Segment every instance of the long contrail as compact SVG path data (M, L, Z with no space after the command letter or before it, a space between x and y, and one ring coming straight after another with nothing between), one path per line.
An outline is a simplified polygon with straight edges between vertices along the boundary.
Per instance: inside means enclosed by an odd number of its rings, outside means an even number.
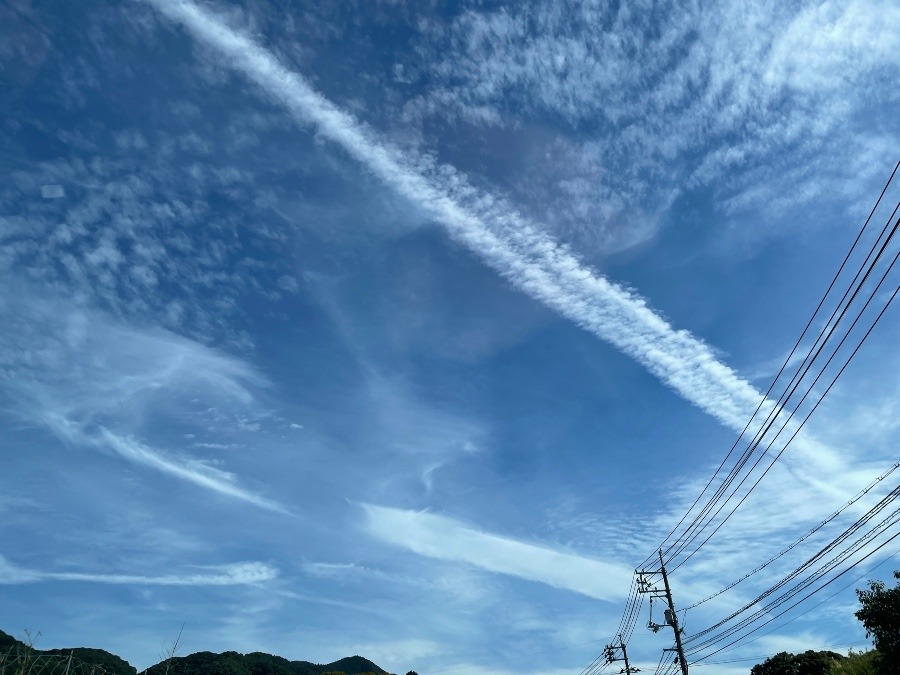
M315 91L304 77L288 69L270 52L205 9L187 0L147 0L169 19L183 26L198 40L219 52L233 67L303 123L314 127L319 134L337 144L386 184L427 211L458 240L519 289L636 360L678 394L732 429L741 430L763 395L716 358L711 348L685 330L676 330L635 293L604 278L503 201L472 187L465 176L451 167L399 152L360 122Z

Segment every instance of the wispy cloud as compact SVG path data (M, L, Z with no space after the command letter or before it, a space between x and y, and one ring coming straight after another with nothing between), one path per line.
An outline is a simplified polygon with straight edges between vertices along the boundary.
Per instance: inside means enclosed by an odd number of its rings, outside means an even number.
M516 151L536 160L513 165L506 183L516 185L516 197L554 221L556 228L581 242L590 241L591 232L619 229L619 238L640 240L641 220L662 215L675 196L708 186L724 220L753 213L782 214L792 208L855 207L876 181L876 167L891 160L899 129L881 105L898 100L894 91L872 96L897 78L900 13L890 0L773 3L719 2L714 13L685 2L631 3L628 8L605 4L572 4L550 0L461 11L451 22L428 21L415 53L422 64L424 93L405 103L403 118L410 124L431 128L462 120L478 128L502 128L516 139ZM752 237L784 230L755 220ZM869 118L884 120L876 127L852 122ZM547 124L554 134L528 133Z
M371 659L383 667L391 669L392 671L401 672L412 663L421 663L424 659L435 657L446 653L446 647L440 643L432 640L410 638L390 641L370 643L355 643L344 648L342 652L365 654Z
M428 557L464 562L482 569L542 583L603 600L616 600L625 597L633 571L623 565L579 556L572 553L479 531L450 518L424 512L404 510L364 504L369 533L378 539Z
M136 465L146 467L267 510L287 512L281 505L239 486L235 476L202 460L180 457L137 439L145 417L167 414L166 407L176 400L187 401L200 395L205 405L237 406L241 411L253 407L254 397L250 390L265 383L245 362L164 330L132 328L115 321L94 310L46 298L38 299L21 286L17 294L0 301L0 315L7 324L19 327L0 337L0 362L5 366L0 376L0 385L14 396L16 416L41 425L70 444L110 451Z
M208 572L187 574L146 575L73 572L51 572L34 570L18 567L0 555L0 584L18 584L51 581L67 581L125 585L201 586L222 586L251 585L273 580L279 576L279 569L260 562L246 562L205 567Z
M403 154L354 117L317 93L306 79L284 66L272 53L207 10L185 0L147 0L165 16L187 28L194 37L223 56L266 95L287 109L301 124L312 126L320 137L330 140L391 188L426 211L456 239L523 292L635 360L672 390L732 430L741 431L763 395L718 358L713 349L688 331L675 328L634 291L606 279L505 201L474 187L462 172L409 152ZM615 576L598 574L600 563L475 531L442 516L370 506L365 507L372 536L427 557L465 561L483 569L513 575L607 599L618 597L623 583L607 586L604 581ZM790 511L796 516L788 529L805 520L816 520L829 505L847 498L851 487L833 485L833 475L851 475L855 486L871 468L850 472L850 458L805 434L795 441L793 454L804 462L782 462L783 481L771 481L773 489L756 491L772 501L765 513ZM746 537L770 532L784 522L777 518L766 521L752 515L735 518L719 536L723 553L746 555ZM691 502L682 500L660 517L667 521ZM660 532L659 522L652 522L652 533ZM761 497L747 506L759 506Z
M505 202L473 188L461 173L446 165L436 165L423 158L401 155L348 113L339 109L316 92L303 77L285 67L276 57L246 35L228 26L222 19L193 3L180 0L148 0L166 17L185 26L199 40L221 52L233 66L305 124L313 125L319 134L337 144L395 190L431 213L455 237L521 290L632 357L679 394L732 428L741 428L762 395L717 358L712 349L686 331L675 329L637 294L602 277Z
M236 478L232 473L226 472L201 462L180 460L174 458L131 437L123 437L103 427L99 428L97 435L93 436L83 433L67 420L58 420L47 425L71 441L84 445L94 445L108 448L129 461L167 474L229 497L241 500L261 508L285 514L290 513L284 506L245 489L236 484Z

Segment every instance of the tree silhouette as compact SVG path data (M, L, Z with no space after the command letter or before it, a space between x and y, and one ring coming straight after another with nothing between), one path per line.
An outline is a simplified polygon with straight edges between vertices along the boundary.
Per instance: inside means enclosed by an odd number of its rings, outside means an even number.
M842 655L829 651L817 651L809 650L800 654L791 654L784 651L751 668L751 675L829 675L832 671L832 664L836 661L843 659Z
M878 666L881 673L900 673L900 583L892 589L887 589L884 583L879 581L869 581L869 590L856 590L862 608L854 614L863 624L866 629L866 637L874 637L875 647L879 653ZM900 580L900 571L894 571L894 577Z

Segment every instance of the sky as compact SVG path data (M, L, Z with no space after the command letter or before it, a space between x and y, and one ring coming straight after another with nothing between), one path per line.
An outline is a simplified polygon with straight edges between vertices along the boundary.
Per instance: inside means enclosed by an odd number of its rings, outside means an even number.
M394 673L580 673L616 633L636 567L659 546L722 461L785 360L900 157L900 6L890 0L797 2L523 2L329 2L143 0L52 3L12 0L0 6L0 444L0 629L19 637L40 632L37 647L91 646L108 649L142 669L158 661L183 627L181 651L262 651L323 663L359 653ZM686 607L728 584L804 535L895 462L900 434L900 316L893 304L794 442L722 530L671 576L676 605ZM897 547L888 546L840 580L847 588L817 607L818 595L762 636L695 667L711 675L737 675L775 651L866 646L852 589L899 568ZM893 475L864 500L757 576L683 615L686 636L717 621L795 569L896 483ZM672 634L649 632L646 602L629 646L632 663L651 673ZM900 197L900 181L888 191L874 221L879 229ZM893 270L876 300L883 303L900 276Z

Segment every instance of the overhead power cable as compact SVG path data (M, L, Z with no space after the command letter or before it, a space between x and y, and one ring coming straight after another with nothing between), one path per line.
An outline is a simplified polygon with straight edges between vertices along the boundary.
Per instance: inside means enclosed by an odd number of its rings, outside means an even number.
M829 319L830 328L822 332L804 362L800 367L785 392L769 413L765 422L735 468L717 492L716 499L722 496L760 445L765 435L784 412L784 406L798 389L802 380L809 372L814 362L822 353L829 340L834 334L886 250L888 245L895 235L900 224L899 218L880 247L878 245L890 224L889 220L864 263L865 271L860 279L862 267ZM716 518L749 478L784 430L788 428L791 420L800 408L842 347L878 292L897 260L895 256L855 317L826 361L793 409L784 417L780 428L762 453L726 499L713 510L715 502L711 500L701 515L686 532L675 551L669 550L669 562L686 549ZM821 396L763 473L744 495L739 502L718 524L711 534L695 548L693 552L671 569L673 571L696 553L738 508L780 457L828 392L830 387ZM851 355L850 360L871 331L869 330ZM845 305L844 302L853 286L856 286ZM899 203L891 215L891 220L900 206ZM869 263L872 252L878 251ZM815 345L824 337L820 345ZM844 372L842 367L838 376ZM811 353L813 358L807 359ZM837 313L843 304L843 309Z
M878 245L890 225L893 214L888 220L856 274L826 323L826 328L821 331L795 374L775 405L771 407L766 419L760 427L753 440L704 507L680 536L666 551L670 560L695 538L697 528L708 523L710 512L738 475L758 446L762 436L770 429L775 418L783 412L783 407L799 386L798 376L802 378L808 373L811 366L810 355L816 360L824 348L824 343L818 344L823 337L831 337L837 328L836 316L843 305L843 310L839 318L843 318L865 281L856 283L865 269L870 274L877 260L869 264L872 255L878 251ZM855 291L849 303L844 303L851 291ZM884 253L882 248L877 257ZM892 233L886 242L890 240Z
M853 565L848 567L831 579L811 591L801 599L757 626L750 632L705 655L698 658L694 661L701 661L723 651L748 637L758 630L779 618L811 597L850 571L856 566L875 554L883 548L900 537L900 532L897 532L887 540L883 542L876 548L869 552L862 558Z
M675 534L697 505L723 469L766 402L775 385L790 363L793 357L822 308L863 236L880 204L900 167L900 161L898 161L885 184L880 194L839 267L787 357L782 364L778 372L745 426L724 458L700 493L675 526L665 537L658 548L663 548ZM651 553L642 562L640 567L646 567L655 556Z
M761 662L774 656L773 653L753 656L738 657L714 661L692 662L690 665L708 666L713 665L721 665L751 661ZM833 648L842 648L865 647L866 643L862 643L858 642L852 642L836 644L823 645L823 649L830 650Z
M761 624L753 625L779 607L829 575L866 548L872 540L897 528L900 523L900 509L896 509L884 519L849 544L830 559L775 599L759 607L759 602L797 578L800 572L809 568L811 564L821 559L823 552L832 550L843 542L884 507L896 499L900 491L899 486L890 499L886 499L868 513L827 547L770 589L740 609L707 629L686 639L690 654L694 655L707 648L713 647L746 628L747 632L734 640L729 645L747 637L785 612L778 614ZM849 565L842 571L789 607L787 611L848 572L900 535L899 531L858 560ZM737 623L698 643L696 642L756 605L758 609Z
M893 299L893 295L877 317L844 364L825 390L796 428L788 440L775 456L749 489L725 517L719 522L711 533L688 555L672 568L674 572L698 552L701 547L708 542L711 537L715 534L744 502L767 474L793 441L806 423L830 391L865 341L869 336L877 323ZM731 498L736 494L739 489L750 476L752 472L767 455L778 435L767 446L764 453L759 457L743 480L740 482L738 486L719 508L714 515L718 515ZM811 388L818 382L819 376L812 383ZM711 518L701 531L713 520ZM872 298L878 289L873 292ZM839 347L843 345L843 339ZM866 311L864 306L862 311ZM806 397L804 394L804 401Z
M711 626L690 636L684 640L685 644L690 644L722 626L767 598L796 579L807 570L859 531L870 521L900 496L900 485L831 542L820 550L800 566L771 587L740 608ZM898 510L881 523L884 528L891 524L890 519L896 517ZM843 554L839 554L832 560L838 562ZM874 530L864 534L863 537L868 537Z
M677 570L703 548L746 500L781 457L845 371L897 295L899 288L894 291L869 325L848 356L838 357L864 318L897 261L900 252L896 254L883 272L878 269L900 226L900 219L891 225L900 203L894 209L835 305L775 402L770 397L776 389L831 297L839 293L838 286L900 168L898 161L874 205L835 274L780 369L735 442L700 493L662 543L664 561L670 572ZM788 601L856 554L868 539L882 531L875 528L849 545L824 566L770 603L772 609ZM899 462L869 487L774 557L721 590L689 607L695 607L724 593L785 555L836 518L898 467ZM624 643L630 640L640 614L643 597L636 589L633 580L616 635ZM712 493L708 494L743 441L748 444ZM594 675L607 669L600 656L583 671L581 675ZM813 391L829 369L837 371L821 394ZM742 490L766 457L771 458L749 488ZM725 627L721 634L710 636L709 640L722 640L734 634L733 627ZM674 657L670 664L660 664L664 671L679 665ZM756 618L747 623L739 622L737 632L752 625ZM773 446L785 432L788 437L777 449ZM706 649L715 645L704 642L693 649ZM738 502L722 516L727 506L736 498ZM746 442L751 428L757 428L752 438ZM645 568L653 556L648 556L640 567ZM696 511L705 496L703 507Z
M843 586L833 593L820 600L815 604L808 607L788 620L762 633L757 632L752 639L747 640L726 649L721 650L720 653L734 650L752 643L790 624L808 614L857 583L880 567L888 560L900 555L900 548L892 553L886 556L876 564L868 568L861 574L853 578L850 582ZM841 645L830 645L833 646L843 646Z
M675 571L697 553L739 508L768 473L790 445L831 390L871 333L897 295L896 288L883 307L837 373L783 446L756 480L726 516L720 521L709 535L688 555L671 569ZM899 250L848 330L819 374L810 386L810 392L842 346L880 288L900 256ZM725 502L720 506L715 515L717 515L737 492L766 455L781 432L779 431L759 457L756 462ZM900 218L893 229L895 233L900 226ZM807 395L805 394L798 405L802 404ZM711 518L700 532L711 523Z
M767 567L791 551L825 526L834 520L846 510L855 504L900 467L900 462L895 462L894 464L870 483L856 495L828 517L812 528L799 538L763 563L721 589L682 609L686 611L697 607L721 595Z
M671 667L674 663L674 659L670 650L663 650L656 668L653 675L663 675L669 672Z

